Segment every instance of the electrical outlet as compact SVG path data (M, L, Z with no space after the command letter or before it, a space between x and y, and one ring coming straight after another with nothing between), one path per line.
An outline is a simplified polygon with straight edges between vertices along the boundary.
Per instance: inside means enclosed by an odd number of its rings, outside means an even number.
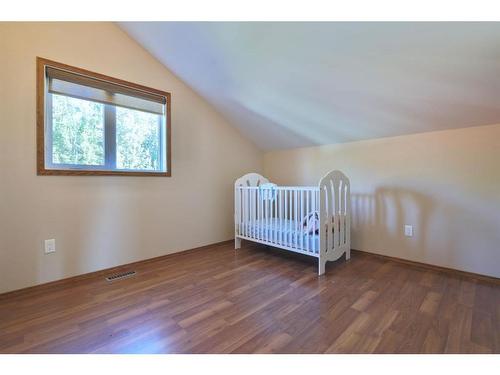
M405 236L410 237L414 236L413 235L413 226L411 225L405 225L404 230L404 232Z
M47 239L49 240L45 240L45 254L53 253L57 250L56 249L55 239Z

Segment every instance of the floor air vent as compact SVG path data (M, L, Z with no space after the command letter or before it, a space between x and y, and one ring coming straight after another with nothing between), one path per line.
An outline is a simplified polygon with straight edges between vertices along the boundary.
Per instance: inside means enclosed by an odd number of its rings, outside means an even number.
M106 280L110 282L113 281L119 280L133 276L136 274L136 271L130 271L126 272L120 273L106 277Z

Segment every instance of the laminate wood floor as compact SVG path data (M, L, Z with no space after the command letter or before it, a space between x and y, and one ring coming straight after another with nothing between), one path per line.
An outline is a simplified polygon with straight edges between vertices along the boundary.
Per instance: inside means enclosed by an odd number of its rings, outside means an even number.
M326 275L318 278L315 260L260 246L247 246L235 252L232 242L210 248L180 253L126 267L138 271L135 277L109 283L102 273L33 288L0 296L0 352L5 353L500 353L500 284L406 264L354 251L349 263L342 260L327 265Z

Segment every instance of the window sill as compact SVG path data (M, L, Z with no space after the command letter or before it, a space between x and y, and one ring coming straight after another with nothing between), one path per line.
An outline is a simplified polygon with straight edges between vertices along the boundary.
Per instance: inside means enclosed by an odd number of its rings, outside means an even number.
M51 169L39 168L37 171L37 175L42 176L123 176L146 177L171 177L171 171L163 172L153 172L131 171L115 171L93 170L77 170L55 169Z

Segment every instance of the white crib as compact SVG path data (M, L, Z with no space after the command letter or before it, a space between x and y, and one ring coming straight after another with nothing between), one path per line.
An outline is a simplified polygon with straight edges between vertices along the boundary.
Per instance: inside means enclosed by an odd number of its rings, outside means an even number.
M349 179L340 171L334 170L325 175L320 181L318 187L296 186L278 186L271 188L263 188L262 184L269 184L268 180L259 174L251 173L245 175L235 181L235 250L241 247L241 239L252 241L318 258L319 276L325 272L325 265L327 261L334 261L338 259L345 253L347 261L350 257L350 215L351 211Z

